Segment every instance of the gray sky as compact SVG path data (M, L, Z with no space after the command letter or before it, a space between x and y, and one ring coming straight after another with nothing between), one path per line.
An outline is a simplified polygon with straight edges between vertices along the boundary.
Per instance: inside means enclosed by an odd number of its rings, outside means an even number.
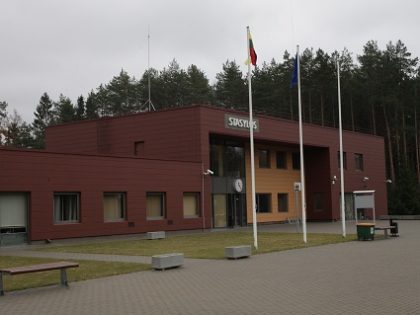
M9 114L15 109L28 122L32 122L35 109L41 95L46 91L54 101L62 93L75 101L80 94L86 96L89 91L109 81L123 69L138 79L147 67L147 31L150 24L151 42L151 66L160 70L175 58L184 70L192 63L204 71L212 83L226 59L235 60L247 71L243 62L246 58L246 25L250 26L259 64L274 58L280 61L285 50L294 53L298 43L302 48L321 48L328 52L346 47L356 56L368 40L375 39L382 50L389 41L402 40L414 56L420 56L420 41L418 40L420 0L354 0L350 1L330 0L226 0L196 1L190 0L0 0L0 99L9 103Z

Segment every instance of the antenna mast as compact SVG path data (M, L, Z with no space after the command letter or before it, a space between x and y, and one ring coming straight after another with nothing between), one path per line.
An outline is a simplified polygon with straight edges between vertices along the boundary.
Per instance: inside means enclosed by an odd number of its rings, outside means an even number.
M150 25L148 25L148 97L147 101L143 104L142 108L146 107L149 112L153 109L154 112L156 110L152 102L151 97L151 84L150 61Z

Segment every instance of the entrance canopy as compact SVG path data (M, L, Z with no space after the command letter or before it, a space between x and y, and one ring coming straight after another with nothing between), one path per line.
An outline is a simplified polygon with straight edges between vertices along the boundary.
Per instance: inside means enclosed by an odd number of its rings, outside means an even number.
M361 190L359 191L353 191L354 199L354 209L355 213L356 223L358 222L358 213L359 213L358 209L372 209L373 213L373 218L374 224L376 220L375 205L375 190Z

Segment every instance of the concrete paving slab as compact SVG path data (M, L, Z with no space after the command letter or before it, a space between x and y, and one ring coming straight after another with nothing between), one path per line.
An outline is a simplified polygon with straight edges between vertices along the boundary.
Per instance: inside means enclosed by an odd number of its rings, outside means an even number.
M400 221L400 237L372 241L343 243L253 256L245 260L186 260L183 267L163 272L149 271L72 283L69 289L62 289L55 286L8 293L0 299L1 313L22 315L31 314L79 314L211 314L380 314L420 314L420 221ZM320 225L308 228L321 229ZM331 224L327 229L337 229Z

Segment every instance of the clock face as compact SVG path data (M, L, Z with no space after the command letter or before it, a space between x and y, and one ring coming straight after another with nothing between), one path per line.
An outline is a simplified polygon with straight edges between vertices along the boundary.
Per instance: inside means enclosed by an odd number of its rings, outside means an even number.
M236 179L234 182L234 187L237 192L241 192L243 188L243 183L241 179Z

